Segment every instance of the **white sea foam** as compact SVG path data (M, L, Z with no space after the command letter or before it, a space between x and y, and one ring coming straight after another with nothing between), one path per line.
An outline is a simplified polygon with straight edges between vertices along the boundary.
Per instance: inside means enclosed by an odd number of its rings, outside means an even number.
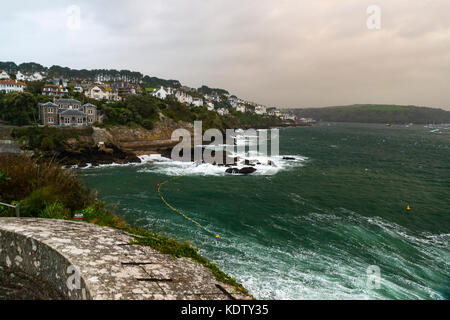
M160 173L172 176L183 174L184 175L225 176L228 168L224 166L220 166L206 163L200 164L193 162L188 162L174 161L170 159L159 156L152 156L147 162L154 164L150 167L146 167L139 170L139 172L149 172ZM244 157L237 154L232 154L233 157L237 156L238 160L237 164L231 167L240 169L250 166L245 164L245 160L249 160L254 165L253 167L257 170L253 175L274 175L283 170L289 169L290 168L302 166L307 159L306 157L294 155L284 156L295 159L293 160L284 160L282 156L273 156L251 155Z
M188 175L221 176L225 176L227 167L209 164L208 163L200 164L193 162L188 162L174 161L159 154L139 156L141 163L135 163L121 164L115 163L99 165L94 167L89 163L83 168L76 166L71 166L74 169L84 169L117 167L134 166L145 166L137 172L149 172L160 173L172 176L181 175L179 174ZM294 155L280 156L264 156L251 153L246 156L241 156L235 153L231 153L232 157L238 157L238 162L231 167L240 169L250 166L245 164L245 160L249 160L253 165L257 171L253 175L274 175L279 172L290 168L302 166L308 158L301 156ZM295 160L284 160L283 157L293 158ZM223 146L215 147L216 150ZM152 164L151 167L144 165Z
M139 172L153 172L165 174L171 176L183 174L184 175L222 176L227 175L226 170L229 168L235 168L240 169L251 166L255 168L256 172L252 175L274 175L281 171L294 167L298 167L303 165L307 158L299 155L273 156L268 156L267 154L249 150L240 152L238 147L238 152L229 152L231 157L238 157L237 163L230 167L221 166L206 163L200 164L193 162L188 162L174 161L170 159L155 155L151 156L142 156L141 160L146 163L151 162L153 166L148 166L139 170ZM244 135L239 132L233 137L237 146L245 146L249 147L256 145L258 136ZM204 148L217 151L224 150L228 150L235 145L220 144L222 145L203 145ZM246 160L250 161L250 165L246 164ZM291 158L289 161L285 157Z

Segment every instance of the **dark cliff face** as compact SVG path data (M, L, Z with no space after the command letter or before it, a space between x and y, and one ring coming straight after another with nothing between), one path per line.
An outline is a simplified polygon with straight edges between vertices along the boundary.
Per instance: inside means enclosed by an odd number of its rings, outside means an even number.
M114 127L108 130L107 134L108 136L107 140L124 152L136 155L160 154L164 155L169 154L178 141L172 139L173 132L177 129L184 129L190 132L193 137L193 124L182 122L176 122L168 118L162 117L153 130L148 130L140 128Z
M88 135L75 135L69 138L60 139L53 145L51 149L42 148L42 144L38 144L38 147L31 147L29 143L24 146L27 149L33 149L36 156L43 156L47 158L53 158L65 165L76 165L84 168L88 163L94 166L115 163L119 164L134 163L140 163L139 155L158 154L165 156L170 156L171 150L179 142L171 140L173 131L177 129L185 129L192 133L194 127L189 123L177 122L167 118L163 118L157 124L153 130L148 130L141 128L130 128L122 126L118 126L106 129L104 128L92 128L92 132Z
M65 150L54 155L60 162L65 165L76 165L80 167L86 167L89 162L93 166L116 163L120 164L133 163L139 163L142 161L134 154L129 152L125 152L121 150L114 145L109 145L108 149L107 147L103 148L96 146L84 149L82 152L74 152L69 150Z

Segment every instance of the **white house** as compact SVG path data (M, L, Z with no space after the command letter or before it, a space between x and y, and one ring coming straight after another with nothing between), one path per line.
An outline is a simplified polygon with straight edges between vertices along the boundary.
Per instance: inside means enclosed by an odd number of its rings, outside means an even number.
M209 101L206 103L207 108L209 111L213 111L214 110L214 106L213 102Z
M47 84L43 86L42 91L42 95L51 96L58 96L59 94L59 86L58 86L51 84Z
M157 90L153 91L152 95L160 99L161 99L165 100L168 95L170 95L172 90L171 91L169 87L167 90L162 86L161 87L161 88Z
M25 81L26 76L19 71L18 71L16 75L16 79L20 81Z
M67 88L60 86L59 85L59 90L61 95L67 95L65 96L69 95L69 92Z
M211 95L205 94L204 97L206 100L212 100L218 102L220 102L220 96L216 95L218 94L213 94Z
M37 72L36 72L31 76L31 80L29 81L41 81L45 78L44 77L41 73Z
M89 89L85 91L85 96L96 100L102 100L104 99L110 101L120 101L120 98L117 91L113 90L110 87L106 86L98 85L94 85L90 87L89 88Z
M184 103L189 105L193 103L193 97L190 95L180 90L176 92L175 96L180 103Z
M6 80L0 80L0 91L4 93L17 92L23 92L24 86L25 88L25 83L21 82L22 81Z
M225 115L229 114L229 113L228 109L224 108L221 108L217 110L217 113L222 116Z
M43 75L41 73L37 72L31 75L23 73L22 74L19 70L16 75L16 79L20 81L40 81L44 79Z
M202 107L203 105L203 99L198 98L194 98L192 104L198 107Z
M228 98L228 101L233 108L237 108L239 101L239 100L236 96L232 96Z
M8 79L10 78L8 74L9 73L5 73L7 72L3 70L0 70L0 80Z
M259 105L260 106L256 106L255 109L255 113L259 115L263 115L267 113L266 108L267 107L263 106Z
M242 104L241 104L237 106L236 109L239 113L240 112L245 113L246 111L246 106Z
M270 108L267 109L267 114L270 116L275 116L279 117L281 114L279 110L274 107Z

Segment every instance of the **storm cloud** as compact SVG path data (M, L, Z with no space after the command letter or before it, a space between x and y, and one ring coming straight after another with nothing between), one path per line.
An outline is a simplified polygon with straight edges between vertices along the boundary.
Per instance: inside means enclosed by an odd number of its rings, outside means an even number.
M308 107L362 103L413 104L450 109L450 20L447 16L450 11L450 0L380 0L376 1L356 0L287 0L273 1L200 0L62 1L41 1L3 1L0 25L0 61L14 61L18 63L32 61L48 66L55 64L75 68L103 68L130 69L154 76L180 80L183 84L194 87L205 85L224 88L240 97L270 106L289 107ZM366 9L375 3L381 10L381 29L371 31L366 24L369 15ZM80 9L79 28L72 25L73 11L67 9L72 6Z

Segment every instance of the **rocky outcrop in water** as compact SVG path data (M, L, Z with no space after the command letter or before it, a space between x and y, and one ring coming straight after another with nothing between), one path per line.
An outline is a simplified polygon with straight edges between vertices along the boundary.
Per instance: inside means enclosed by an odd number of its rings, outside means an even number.
M231 174L245 174L243 175L251 174L257 171L258 170L252 167L245 167L241 169L235 168L230 168L225 171L226 173Z

